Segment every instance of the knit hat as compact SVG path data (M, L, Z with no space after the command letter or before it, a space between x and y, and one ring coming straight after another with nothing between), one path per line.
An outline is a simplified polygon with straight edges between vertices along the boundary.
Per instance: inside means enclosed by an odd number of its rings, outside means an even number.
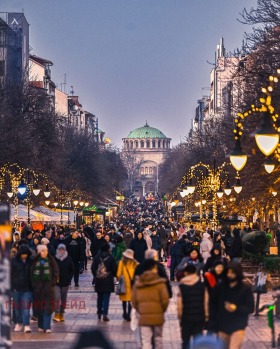
M58 245L57 249L62 249L66 250L66 248L65 244L62 244L62 243Z
M25 254L27 254L29 257L31 254L31 252L29 247L27 246L29 245L21 245L18 252L18 256Z
M41 244L37 246L37 251L39 255L43 250L47 250L48 252L48 249L46 245L43 245Z
M129 259L134 259L134 251L130 249L128 249L123 252L123 257L125 257Z
M44 245L48 245L50 241L46 238L42 238L41 243Z

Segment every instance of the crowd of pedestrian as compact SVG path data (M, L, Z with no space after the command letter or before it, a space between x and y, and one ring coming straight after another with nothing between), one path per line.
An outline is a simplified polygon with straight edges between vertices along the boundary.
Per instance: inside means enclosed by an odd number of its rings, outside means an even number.
M185 227L170 220L165 216L163 203L154 199L150 201L129 200L116 220L103 225L81 226L79 231L74 228L68 231L55 227L49 227L41 231L33 231L26 227L21 233L15 232L11 253L12 261L12 277L13 319L16 331L31 332L30 323L30 308L32 308L32 319L38 322L38 332L51 333L51 319L55 322L65 321L64 315L69 287L74 280L74 287L79 288L79 277L91 262L92 284L97 295L97 319L109 322L110 295L116 291L122 304L124 321L131 322L133 308L138 316L142 349L162 348L162 336L164 317L171 297L177 296L178 315L182 336L182 349L189 349L192 338L206 331L221 338L229 349L241 347L249 315L255 309L251 289L243 283L240 260L242 256L242 242L239 229L229 230L224 232L208 229L203 232L192 225ZM177 295L173 295L171 282L176 279L179 283ZM166 266L171 268L168 276Z

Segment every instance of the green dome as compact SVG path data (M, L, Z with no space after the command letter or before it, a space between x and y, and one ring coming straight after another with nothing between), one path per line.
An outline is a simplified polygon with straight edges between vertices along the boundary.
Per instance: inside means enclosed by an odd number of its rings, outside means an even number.
M138 128L133 131L131 131L127 138L134 138L138 139L145 138L159 138L163 139L167 137L159 130L155 128L151 127L146 123L147 124L143 127Z

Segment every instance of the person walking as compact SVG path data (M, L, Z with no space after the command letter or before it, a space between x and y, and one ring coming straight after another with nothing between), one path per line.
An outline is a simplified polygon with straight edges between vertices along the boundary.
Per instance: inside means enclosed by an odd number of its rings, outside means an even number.
M81 239L77 230L75 229L71 229L70 234L71 232L71 236L70 236L66 239L65 239L64 243L66 247L68 254L72 259L74 264L74 279L75 287L79 287L79 283L80 265L83 260L84 254L84 245Z
M152 233L151 237L152 243L152 249L156 250L158 253L158 260L161 260L161 254L160 256L161 248L161 241L159 235L157 233L156 229L154 228L151 229Z
M144 261L145 252L148 248L146 240L144 238L143 232L138 232L136 237L131 241L129 248L130 249L134 251L134 258L140 263Z
M116 276L117 268L117 264L114 258L109 253L110 246L106 243L107 244L102 245L100 253L96 256L92 265L92 272L94 276L95 280L95 291L97 294L97 309L98 319L100 320L103 314L103 321L109 321L108 314L110 298L111 293L115 291L114 282L114 277Z
M240 231L238 228L234 228L233 233L234 238L231 249L229 255L232 261L233 260L235 259L240 260L242 257L243 249L242 240L240 236Z
M186 234L183 234L181 238L177 240L173 247L171 251L171 258L170 277L170 281L174 281L175 270L177 266L181 263L182 259L188 255L188 252L191 245L188 241L188 238Z
M55 293L54 287L57 282L59 278L59 270L54 258L49 253L48 249L46 245L38 245L37 250L38 254L35 258L32 266L31 273L33 288L34 304L34 308L38 317L38 331L41 332L51 333L51 315L54 311Z
M114 240L114 248L112 250L112 255L115 259L117 264L119 263L122 258L123 254L123 253L126 249L126 246L124 242L122 237L121 236L117 236Z
M202 237L202 241L200 245L200 253L203 259L203 260L205 264L207 260L211 255L211 253L210 253L213 247L213 244L211 240L210 241L211 236L208 232L204 233Z
M124 252L123 253L123 257L119 263L116 276L118 280L121 276L123 276L125 285L125 294L119 295L119 299L122 301L123 311L123 319L127 321L131 320L130 316L131 314L131 300L132 286L132 282L134 277L136 266L137 268L138 263L134 258L134 251L129 249L128 249Z
M16 255L11 262L11 286L13 302L13 307L15 315L15 326L14 331L19 333L23 329L25 333L31 333L30 324L30 307L32 300L31 268L32 264L31 256L31 252L30 248L26 245L22 245Z
M65 244L59 244L56 253L55 259L59 269L59 275L60 275L59 279L56 283L55 288L55 313L53 321L56 322L64 321L64 315L66 304L69 285L73 276L75 270L74 265L72 258L68 254Z
M243 283L243 273L241 264L237 261L231 261L226 268L226 282L218 284L213 291L211 296L210 309L209 330L218 334L218 336L226 343L226 349L239 349L241 348L245 332L245 328L247 327L249 314L254 313L254 300L251 288L250 286Z
M192 337L202 334L204 324L207 319L209 314L208 309L208 293L203 283L197 273L196 267L192 264L188 264L184 269L184 276L181 280L179 287L177 302L177 310L181 328L182 344L182 349L190 349L190 341Z
M152 349L152 337L153 339L155 349L162 349L162 335L164 320L164 314L167 309L169 301L169 297L166 285L166 280L158 276L157 262L151 259L145 261L144 266L144 273L138 277L137 277L133 287L132 296L132 304L133 306L139 314L139 321L142 349Z

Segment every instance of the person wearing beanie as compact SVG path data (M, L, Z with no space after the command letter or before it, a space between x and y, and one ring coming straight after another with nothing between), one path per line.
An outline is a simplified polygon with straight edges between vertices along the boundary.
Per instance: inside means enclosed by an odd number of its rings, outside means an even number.
M59 275L60 275L59 279L56 283L55 288L55 314L53 320L54 322L64 321L64 315L66 304L69 285L73 276L74 272L74 264L72 258L68 254L65 244L59 244L56 253L55 259L59 269Z
M15 257L11 262L11 286L13 302L13 307L15 314L15 327L14 331L17 332L21 331L23 329L25 333L31 333L30 324L30 307L32 300L31 268L32 264L31 255L31 251L28 245L22 245L17 253Z
M117 273L116 275L117 279L120 279L120 277L124 277L125 289L125 293L120 295L119 296L120 301L122 301L123 311L123 319L127 321L131 320L130 316L131 314L131 305L132 281L134 277L136 267L137 267L138 263L134 258L134 251L129 249L126 249L124 253L123 251L123 256L118 265Z
M92 273L94 277L95 281L95 291L97 294L97 309L98 319L100 320L103 314L103 321L110 321L108 317L109 306L110 298L111 293L115 291L114 278L116 276L117 268L117 264L114 258L109 252L110 247L107 243L103 245L102 244L100 252L95 258L92 265Z
M55 255L55 251L54 247L50 244L50 242L48 238L45 237L41 239L41 243L42 245L46 245L48 249L50 255L54 257Z
M197 273L196 267L192 264L187 264L184 269L184 276L181 280L179 287L177 302L177 310L181 328L182 344L182 349L190 349L190 341L192 337L202 334L205 320L208 320L209 313L208 308L208 292Z
M34 305L34 309L38 317L38 331L41 332L51 333L51 315L54 311L55 293L54 287L59 278L59 270L55 260L49 253L47 246L41 244L37 246L38 255L34 259L31 271L31 275L33 287Z
M250 286L243 283L243 276L242 267L240 263L236 261L232 261L227 265L226 272L226 282L218 284L214 289L210 301L210 307L209 330L217 334L226 343L226 349L233 348L237 349L241 348L245 332L245 328L247 327L249 314L254 313L254 300L251 288Z

